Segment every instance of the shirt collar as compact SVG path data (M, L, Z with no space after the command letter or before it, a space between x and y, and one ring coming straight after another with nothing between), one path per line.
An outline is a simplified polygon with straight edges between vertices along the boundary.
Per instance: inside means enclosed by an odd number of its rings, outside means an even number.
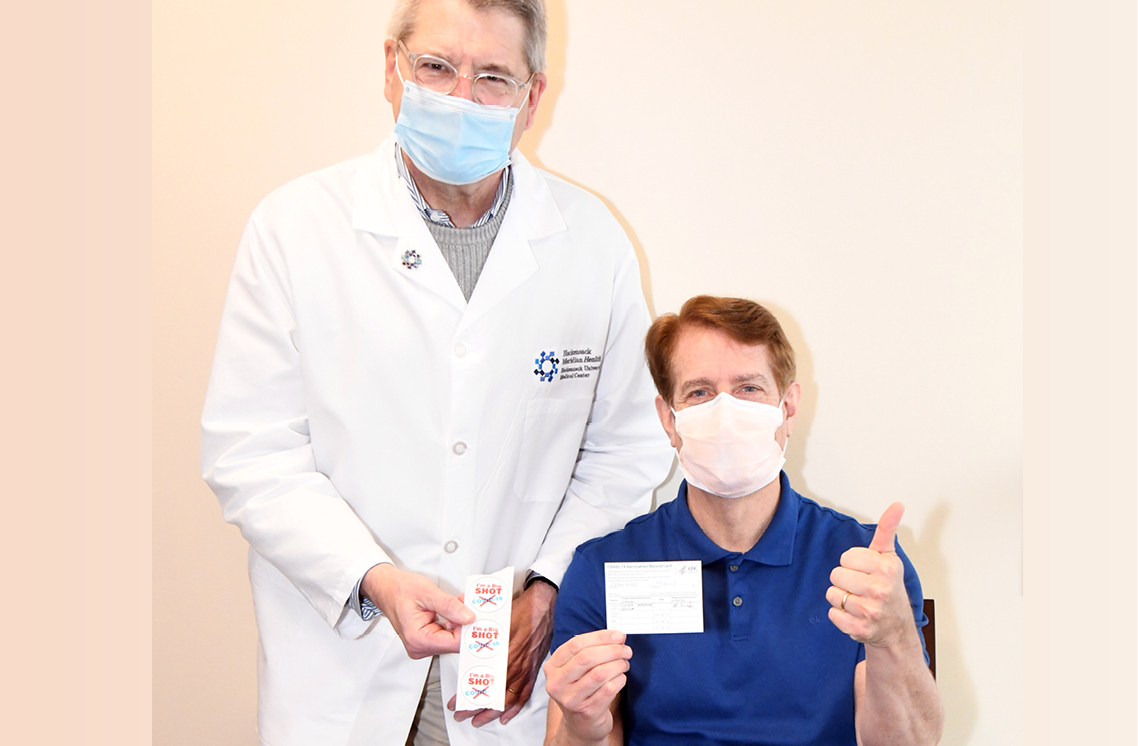
M754 547L742 555L743 559L770 566L786 566L791 564L798 521L799 496L790 486L786 472L780 472L780 497L774 514L768 527ZM675 516L678 532L677 538L684 555L708 564L736 554L719 546L709 539L692 516L687 500L687 480L681 483L675 503Z
M395 151L395 157L398 175L406 184L412 199L423 218L434 223L450 227L455 227L446 212L431 208L422 196L409 172L400 147L396 144ZM512 167L507 165L504 176L499 181L493 204L476 222L469 227L476 228L486 224L493 219L502 205L507 189L508 181L512 176Z

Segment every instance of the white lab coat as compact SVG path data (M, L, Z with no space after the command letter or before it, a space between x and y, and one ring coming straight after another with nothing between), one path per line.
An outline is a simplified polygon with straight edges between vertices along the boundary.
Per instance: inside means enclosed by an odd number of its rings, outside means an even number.
M673 456L654 413L652 385L643 361L643 338L648 322L634 251L616 220L595 197L531 166L519 152L513 155L515 187L504 221L468 304L395 170L393 138L375 152L295 180L271 194L255 209L242 238L227 297L202 425L202 470L229 520L250 542L250 573L261 643L259 720L262 742L274 745L403 744L425 680L429 660L411 661L385 618L368 625L344 604L365 570L384 560L424 575L452 594L460 593L466 575L515 567L517 589L530 568L559 583L578 543L616 529L648 509L652 490L665 478ZM541 743L546 699L541 679L529 704L508 726L447 723L452 744ZM455 692L457 656L443 656L444 702ZM547 379L553 363L538 363L544 352L557 359L558 373Z

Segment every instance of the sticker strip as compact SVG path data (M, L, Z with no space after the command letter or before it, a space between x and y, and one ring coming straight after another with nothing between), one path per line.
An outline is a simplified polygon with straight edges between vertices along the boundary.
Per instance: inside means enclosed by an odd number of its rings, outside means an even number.
M457 688L456 711L485 709L504 711L509 644L509 635L514 569L507 567L494 574L468 576L464 596L465 605L476 613L476 621L463 626L459 662L459 680Z

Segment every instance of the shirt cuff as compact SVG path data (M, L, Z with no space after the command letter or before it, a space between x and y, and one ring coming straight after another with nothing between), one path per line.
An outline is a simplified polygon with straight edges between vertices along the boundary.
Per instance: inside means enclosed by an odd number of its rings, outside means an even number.
M381 611L378 608L370 599L361 596L361 588L364 577L362 575L355 585L348 602L349 607L354 611L367 623L377 616L381 615Z
M533 582L540 581L552 586L555 590L559 590L559 586L551 580L533 570L528 571L524 584L523 590L528 588Z

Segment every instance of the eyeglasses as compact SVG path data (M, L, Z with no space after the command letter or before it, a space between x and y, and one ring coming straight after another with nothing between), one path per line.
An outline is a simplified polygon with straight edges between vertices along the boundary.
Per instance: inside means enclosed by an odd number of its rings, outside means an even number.
M509 107L513 105L519 94L533 79L533 74L524 82L502 74L489 72L477 73L472 76L460 73L453 64L442 58L427 54L415 54L408 51L401 41L396 41L399 47L407 57L412 67L412 77L415 83L427 89L440 93L449 94L457 88L460 76L471 80L472 99L477 103L488 106Z

